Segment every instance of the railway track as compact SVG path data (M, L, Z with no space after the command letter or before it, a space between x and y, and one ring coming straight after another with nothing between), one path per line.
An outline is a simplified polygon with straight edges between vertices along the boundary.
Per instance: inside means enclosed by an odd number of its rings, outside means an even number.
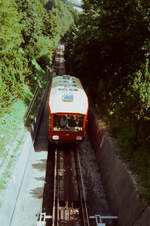
M101 213L106 213L107 216L102 216L97 213L96 209L98 210L99 208L93 208L93 205L98 205L93 203L88 206L86 201L87 193L88 189L84 187L84 183L85 177L82 172L82 166L78 149L77 145L69 144L58 144L57 146L49 145L48 149L47 172L45 186L45 190L43 198L43 213L40 214L37 222L37 226L105 226L104 220L109 225L117 226L116 221L111 221L118 218L115 216L111 216L106 207L107 205L103 199L104 195L104 190L100 195L98 203L103 203L100 204L100 209L105 207ZM65 74L64 55L64 48L61 44L56 53L55 59L54 70L55 74L60 75Z
M102 181L97 168L96 167L96 162L95 155L87 135L85 139L79 146L71 144L48 145L47 136L48 138L47 128L48 114L47 103L45 103L45 107L41 114L41 119L38 125L34 147L34 151L30 157L28 166L25 170L25 174L12 218L11 226L31 226L35 225L40 226L93 226L120 226L110 219L116 219L116 217L110 217L111 213L106 199L105 192L102 187ZM58 52L57 57L63 58L63 47ZM62 71L55 67L54 68L55 73L61 75ZM65 66L61 65L61 66L65 72ZM32 129L35 131L36 127ZM101 222L107 222L105 224ZM100 214L105 216L98 215Z
M79 153L77 152L76 145L67 145L59 144L56 148L53 153L51 153L54 157L54 167L53 174L54 172L53 197L53 206L51 207L51 211L52 215L46 216L45 212L41 214L37 225L40 226L46 225L46 220L49 220L49 224L53 226L89 226L89 218L86 204L85 195L84 185L83 183L81 166L80 162Z
M50 178L53 183L49 188L48 186L46 194L48 199L48 203L46 212L41 213L37 222L37 226L106 226L106 223L102 223L107 221L107 225L116 226L118 217L116 216L102 216L96 213L94 216L90 216L88 207L86 199L86 193L84 185L82 171L82 167L80 161L80 156L76 145L66 144L60 144L56 146L49 149L49 160L52 167L53 165L53 170L51 167L51 174L53 171L53 177ZM48 197L48 190L51 194L51 197Z
M56 52L55 56L54 67L54 71L56 74L57 75L61 75L66 74L65 69L64 61L65 63L64 56L64 45L62 44L60 44Z

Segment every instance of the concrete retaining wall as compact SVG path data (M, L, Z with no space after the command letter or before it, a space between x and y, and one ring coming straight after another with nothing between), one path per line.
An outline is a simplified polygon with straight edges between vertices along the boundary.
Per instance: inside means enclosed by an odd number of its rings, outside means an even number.
M106 129L102 129L100 126L95 113L91 110L89 111L88 126L88 131L90 139L96 154L97 159L101 172L105 190L107 194L110 207L114 215L120 216L118 222L120 226L150 226L150 207L143 201L138 199L138 194L136 191L136 185L134 180L131 174L127 169L125 164L119 159L116 148L113 143Z

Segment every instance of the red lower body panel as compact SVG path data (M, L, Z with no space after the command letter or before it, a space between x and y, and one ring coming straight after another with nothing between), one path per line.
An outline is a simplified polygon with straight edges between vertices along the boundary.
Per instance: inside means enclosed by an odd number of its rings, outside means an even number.
M85 133L86 132L81 131L83 132L77 132L61 131L62 132L58 131L54 131L50 133L49 136L49 140L52 142L73 142L80 141L80 142L84 139Z

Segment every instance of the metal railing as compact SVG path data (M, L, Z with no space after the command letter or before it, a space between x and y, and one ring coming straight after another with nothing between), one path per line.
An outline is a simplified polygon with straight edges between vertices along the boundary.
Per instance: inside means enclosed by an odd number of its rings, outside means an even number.
M33 97L30 103L27 111L24 117L24 121L26 122L31 112L33 106L38 94L39 90L39 86L37 86L34 93Z

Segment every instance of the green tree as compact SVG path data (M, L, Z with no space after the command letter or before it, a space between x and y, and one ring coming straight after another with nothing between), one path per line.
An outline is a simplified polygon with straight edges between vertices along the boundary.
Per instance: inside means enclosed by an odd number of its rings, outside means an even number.
M7 106L13 99L19 95L22 95L22 85L24 80L22 74L23 65L24 59L21 50L20 46L23 39L22 38L21 29L22 31L22 26L20 23L21 16L18 12L17 10L17 6L14 0L10 1L11 0L5 1L2 0L0 4L0 25L1 23L0 30L0 88L1 86L0 93L0 111L1 111L3 107Z
M54 6L52 11L47 11L42 5L49 1L42 1L42 3L37 0L10 0L6 1L2 0L0 2L0 73L0 110L2 110L18 97L25 98L26 94L27 87L33 89L37 84L41 85L44 80L44 75L47 70L49 70L52 64L54 53L56 49L58 43L68 28L68 24L72 21L71 19L68 23L69 17L72 18L71 14L71 10L68 5L66 6L62 2L57 1L53 1L53 6L58 2L58 19L53 11L55 8ZM65 10L66 17L65 18L63 10Z
M42 26L43 24L42 17L44 13L44 9L42 5L39 1L34 0L28 1L30 0L24 0L20 2L21 1L16 0L16 4L17 2L19 12L22 14L21 24L25 25L24 26L22 30L23 40L24 40L22 43L22 47L24 50L28 55L28 57L32 59L37 58L39 57L41 48L41 44L44 45L44 38L45 40L45 45L47 44L46 39L43 35L42 32ZM43 41L39 40L42 38Z
M66 65L68 70L75 75L79 76L83 81L88 91L89 96L98 111L108 122L112 133L116 137L121 149L121 155L127 160L132 170L137 174L140 185L145 187L141 191L143 197L150 201L149 187L150 183L149 175L150 157L149 151L150 139L149 126L150 128L150 117L149 113L150 109L150 68L149 64L150 48L150 3L147 1L135 0L131 1L127 0L118 0L114 1L108 0L83 0L83 7L84 11L79 20L68 35L66 45Z
M100 0L90 1L86 0L82 2L85 10L77 26L79 27L78 37L74 40L75 44L72 50L72 62L71 62L73 70L79 72L81 78L86 82L93 86L93 96L95 97L96 93L99 88L99 83L104 85L103 86L104 95L98 99L102 102L107 99L109 104L115 96L118 98L121 91L124 86L128 86L128 79L134 80L132 76L128 77L128 74L132 75L136 71L139 69L141 64L145 62L145 55L148 50L144 48L146 40L148 40L149 34L148 24L146 23L142 14L138 9L137 1L130 1L126 0L122 1L113 1L108 0L104 2ZM92 80L90 79L92 74Z
M21 34L22 26L19 22L21 18L21 15L17 12L17 8L14 0L9 0L7 1L1 0L0 7L0 25L1 23L0 30L0 54L2 54L6 53L11 50L15 48L15 49L19 47L22 41L22 36ZM13 21L12 19L13 17Z

